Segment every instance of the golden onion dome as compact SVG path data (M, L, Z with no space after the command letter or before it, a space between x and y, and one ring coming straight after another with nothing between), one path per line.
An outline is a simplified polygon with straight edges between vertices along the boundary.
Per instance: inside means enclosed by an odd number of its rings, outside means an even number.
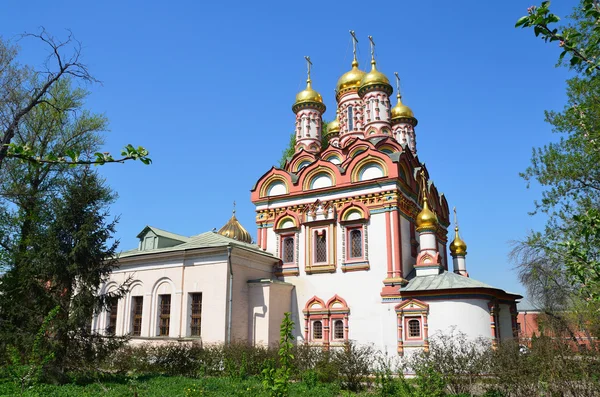
M305 89L296 95L296 100L292 108L296 112L304 105L310 104L315 105L324 113L325 107L321 94L320 94L312 88L311 78L307 79L307 80L307 85Z
M423 205L422 209L416 218L417 232L426 229L434 229L437 227L438 221L437 217L435 213L429 209L427 197L424 195Z
M342 93L354 90L358 90L361 82L366 73L358 68L358 62L355 58L352 63L352 69L341 76L338 80L336 87L336 91L338 95Z
M232 216L229 220L217 233L223 236L234 239L241 242L248 243L252 243L252 238L250 234L239 222L235 216L235 211L234 209Z
M460 255L461 256L466 255L467 247L466 243L460 238L459 233L459 228L455 226L455 237L453 241L451 243L449 248L452 255L452 256L456 256Z
M327 129L327 135L332 134L339 133L340 131L340 126L338 118L336 116L336 119L335 119L329 123L328 122Z
M383 86L382 88L389 94L391 94L392 90L389 80L384 74L378 71L376 67L376 63L373 58L371 61L372 68L370 72L364 75L360 83L359 94L369 87L374 86Z
M398 101L396 105L392 108L391 112L392 120L396 119L405 118L411 118L415 119L413 111L407 106L402 103L400 94L398 94L397 97Z

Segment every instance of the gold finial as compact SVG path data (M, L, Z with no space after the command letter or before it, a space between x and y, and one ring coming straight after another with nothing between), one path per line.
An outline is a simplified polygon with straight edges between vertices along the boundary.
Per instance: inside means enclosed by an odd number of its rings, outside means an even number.
M353 59L352 66L358 66L357 55L357 48L358 40L355 34L355 31L351 30L349 30L351 37L352 35L353 47Z
M398 72L394 72L396 79L397 97L399 101L401 99L400 86L400 80Z
M232 212L235 217L236 209L236 203L234 199L233 204L233 210Z
M371 58L371 64L374 65L375 63L374 53L375 49L375 44L372 36L368 36L369 41L370 41Z

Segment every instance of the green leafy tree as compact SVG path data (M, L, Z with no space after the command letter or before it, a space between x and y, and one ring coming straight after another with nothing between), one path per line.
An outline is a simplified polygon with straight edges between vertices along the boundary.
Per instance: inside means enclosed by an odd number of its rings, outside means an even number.
M4 343L18 347L24 357L35 342L31 340L49 313L58 308L46 334L43 347L54 355L52 362L46 364L45 373L50 379L65 381L68 370L80 370L92 367L122 342L122 338L100 335L91 330L91 321L94 316L105 310L127 291L128 281L115 291L107 293L100 289L116 266L116 254L117 242L112 241L116 221L108 221L108 207L114 197L95 172L84 168L68 181L50 201L41 230L29 242L32 248L22 255L20 263L5 273L0 289L0 334Z
M564 309L580 299L592 302L600 300L600 223L597 218L600 205L600 5L597 0L581 0L565 24L557 25L561 19L550 11L550 2L545 1L539 7L533 6L528 9L528 13L517 21L516 27L533 28L535 35L549 42L556 42L561 50L558 63L568 67L577 74L567 81L567 104L561 112L546 111L546 119L553 127L553 131L561 136L559 141L533 150L531 165L522 175L528 182L535 181L544 188L541 200L536 203L536 211L548 214L548 223L542 232L533 232L525 241L518 243L515 252L522 279L531 290L547 302L552 302L553 289L561 288L560 306Z
M7 41L0 39L0 108L0 169L7 158L13 158L34 164L54 164L61 163L74 165L91 164L99 165L130 160L139 160L148 165L151 161L145 148L128 145L121 151L121 157L114 158L110 153L96 152L82 152L73 147L66 147L60 152L49 151L41 153L34 147L14 140L19 133L30 114L40 107L53 102L52 89L65 79L85 83L93 83L98 81L89 73L87 66L81 62L81 46L70 33L66 41L59 41L42 29L39 34L24 34L24 38L38 39L50 49L50 55L42 70L36 70L31 67L20 64L18 60L18 49ZM56 109L57 111L68 112L70 107ZM70 54L66 53L69 47L73 47Z

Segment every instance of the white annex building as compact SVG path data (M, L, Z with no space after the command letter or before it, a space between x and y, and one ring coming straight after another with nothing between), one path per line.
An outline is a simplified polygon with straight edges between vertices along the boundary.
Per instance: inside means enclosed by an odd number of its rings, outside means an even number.
M306 89L299 93L292 108L296 116L296 150L283 169L273 168L258 179L251 191L251 200L256 205L257 244L233 216L221 230L187 237L147 226L139 235L139 248L121 253L118 267L104 289L110 290L130 277L134 281L127 297L94 321L96 329L131 335L134 341L163 340L184 341L199 340L203 343L246 341L253 344L275 344L278 340L280 323L286 311L292 314L297 342L331 347L351 341L373 344L383 351L404 354L414 349L427 349L429 334L448 331L454 327L472 337L488 337L494 342L517 335L516 301L522 297L469 278L466 265L466 244L459 236L456 223L453 241L448 244L449 208L446 198L437 189L417 154L415 126L418 122L410 108L402 103L399 91L395 107L390 99L393 89L387 77L377 70L373 55L370 73L360 70L355 56L351 70L341 76L336 87L337 115L322 138L322 116L326 109L321 96L311 87L310 66Z

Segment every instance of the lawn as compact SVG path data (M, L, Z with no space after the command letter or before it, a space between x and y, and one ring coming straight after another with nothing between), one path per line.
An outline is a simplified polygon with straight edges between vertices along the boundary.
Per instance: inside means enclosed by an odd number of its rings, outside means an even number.
M159 376L145 375L137 378L115 377L101 381L84 384L70 384L59 386L42 384L25 388L23 396L55 396L59 397L100 396L128 396L153 397L166 396L170 397L181 396L187 397L204 396L220 396L224 397L241 396L265 397L269 395L264 391L260 380L256 378L250 378L243 380L228 378L191 378L172 376ZM321 384L310 387L304 383L292 383L290 387L290 396L307 396L332 397L340 395L339 386L332 384ZM21 396L21 388L9 379L0 379L0 396ZM347 391L342 395L351 395Z

